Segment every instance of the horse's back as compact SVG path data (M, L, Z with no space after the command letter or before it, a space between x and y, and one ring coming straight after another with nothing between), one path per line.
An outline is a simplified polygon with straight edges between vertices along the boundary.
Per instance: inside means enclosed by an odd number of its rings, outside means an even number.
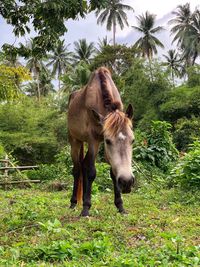
M86 141L90 138L91 132L95 132L97 136L101 131L99 125L95 124L95 121L92 116L92 110L96 111L104 116L107 114L107 111L104 104L102 89L101 72L103 76L104 76L107 90L109 94L113 101L119 101L122 110L122 104L120 96L118 91L113 81L109 72L106 68L100 68L92 74L88 83L85 87L77 91L73 92L70 96L69 100L68 119L68 125L69 131L72 136L76 136L80 141Z

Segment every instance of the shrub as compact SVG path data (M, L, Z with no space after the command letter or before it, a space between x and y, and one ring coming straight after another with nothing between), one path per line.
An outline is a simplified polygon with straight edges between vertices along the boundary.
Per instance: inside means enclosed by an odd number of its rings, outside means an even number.
M45 100L39 104L35 102L27 97L25 97L21 102L2 104L0 106L0 140L7 151L12 152L12 155L17 158L20 164L25 164L52 163L54 160L54 156L67 141L67 133L64 137L64 130L66 134L67 132L65 119L65 114L60 114L58 109L52 106L51 102Z
M39 165L39 169L26 171L26 173L29 179L39 179L42 181L56 180L60 180L63 181L63 180L71 182L72 164L70 153L69 146L65 146L55 157L55 164L43 164Z
M200 140L197 141L196 141L191 145L190 146L190 150L185 156L180 159L176 167L171 170L169 179L172 183L186 189L200 189Z
M189 119L185 118L185 117L178 120L176 124L174 126L175 130L173 134L173 138L177 148L182 151L187 151L188 147L188 145L192 143L195 139L196 138L200 138L200 117L197 117L193 116Z
M149 162L151 164L156 166L164 171L168 170L170 165L173 161L177 159L178 153L177 149L175 147L174 142L173 144L171 133L168 131L170 130L172 126L168 123L164 121L152 121L152 125L151 128L150 133L146 135L146 139L143 139L143 141L133 149L133 155L136 160L145 161Z
M110 176L110 166L108 164L104 163L96 163L96 166L97 176L95 180L95 182L98 186L98 188L100 191L104 191L113 187L112 184L112 180Z
M181 86L177 88L176 88L168 93L166 94L166 98L164 103L160 105L159 110L161 117L172 122L174 122L183 117L189 118L193 115L197 116L198 115L200 114L200 86L189 88L186 86Z
M0 159L4 157L5 153L3 145L0 143Z

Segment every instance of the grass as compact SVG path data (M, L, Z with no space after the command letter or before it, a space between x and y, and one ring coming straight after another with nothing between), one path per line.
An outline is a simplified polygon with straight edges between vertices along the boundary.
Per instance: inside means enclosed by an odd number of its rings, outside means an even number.
M0 191L0 266L72 266L76 267L83 266L118 266L122 267L135 266L140 267L145 266L200 266L200 208L199 201L191 194L183 194L173 189L157 191L149 188L149 190L143 190L124 196L124 202L129 214L122 216L117 212L114 206L112 193L98 193L93 196L93 205L91 209L91 218L79 218L80 207L73 211L68 209L70 193L66 191L56 192L49 192L36 189L17 189L10 191Z

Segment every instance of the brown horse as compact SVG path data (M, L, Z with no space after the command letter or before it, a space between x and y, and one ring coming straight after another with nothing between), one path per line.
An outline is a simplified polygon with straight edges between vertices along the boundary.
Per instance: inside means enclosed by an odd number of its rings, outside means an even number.
M133 112L132 106L130 104L125 114L123 111L123 105L118 91L107 68L101 67L92 74L88 83L85 87L78 91L71 93L69 101L68 120L69 138L71 149L71 154L73 162L73 172L74 180L73 193L71 199L71 204L70 208L74 208L81 197L83 201L83 209L81 213L82 216L88 216L91 205L91 193L92 183L96 176L95 159L98 152L99 144L104 140L105 148L105 154L108 162L111 166L111 176L114 186L115 204L120 213L124 213L123 203L121 197L121 193L129 193L134 182L134 177L131 170L132 150L132 143L134 139L131 120ZM84 158L83 147L85 141L88 145L88 150Z

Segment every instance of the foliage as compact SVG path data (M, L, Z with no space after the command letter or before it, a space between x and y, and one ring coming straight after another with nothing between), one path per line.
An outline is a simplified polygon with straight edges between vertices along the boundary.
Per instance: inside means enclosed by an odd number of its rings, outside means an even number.
M58 267L65 266L74 267L101 266L139 266L143 267L148 266L199 266L200 260L200 250L197 236L199 236L199 200L188 201L191 195L173 189L157 191L148 184L146 189L141 189L133 194L124 195L124 201L130 214L123 216L117 214L113 202L113 196L109 193L100 193L93 198L92 217L88 218L79 218L80 207L73 211L68 208L70 197L68 192L47 192L35 189L6 191L0 191L1 209L0 232L0 266L54 266Z
M104 66L108 67L116 76L121 75L130 68L134 61L136 56L136 52L135 48L131 47L128 47L124 45L117 45L113 46L107 45L102 48L102 52L96 55L98 56L94 57L93 61L91 65L91 69L93 70L99 67Z
M189 66L194 65L195 61L199 55L200 51L199 50L200 40L199 42L200 16L200 12L198 8L197 7L193 13L192 13L190 9L190 3L186 3L186 4L178 6L176 11L171 12L176 16L171 20L168 22L175 25L171 28L172 35L174 33L174 37L173 42L177 41L178 45L181 49L183 53L182 57L186 62L186 66Z
M70 66L64 75L62 75L61 79L63 83L63 87L62 90L63 92L68 94L75 90L79 89L86 85L89 79L91 72L89 68L89 66L85 61L81 61L75 66Z
M134 11L132 7L128 5L124 4L123 4L121 0L111 0L113 1L108 1L108 4L105 9L101 10L102 9L97 9L96 13L97 19L97 23L102 25L103 24L106 22L106 27L109 32L113 27L113 44L115 47L115 40L116 28L117 24L119 25L122 30L124 27L124 25L129 26L127 16L125 10L130 11Z
M200 86L189 88L188 87L183 85L174 89L173 91L169 91L165 96L165 102L161 104L159 108L161 116L161 118L174 122L178 119L183 117L190 118L191 118L192 115L197 116L200 114Z
M46 100L42 103L40 105L33 100L26 97L25 98L19 102L4 104L0 105L0 139L6 150L11 153L22 163L32 164L53 162L54 156L67 140L67 132L65 118L65 114L60 114L58 110Z
M104 162L100 163L96 163L97 178L96 176L95 183L97 184L98 188L98 190L103 191L108 191L112 189L113 187L112 181L110 175L110 167L107 163L103 163Z
M75 19L80 16L80 17L84 17L86 13L96 9L96 8L107 7L107 0L99 0L101 1L93 0L88 1L84 0L80 1L73 0L67 1L69 0L59 1L55 0L44 2L38 1L33 1L21 0L17 2L17 3L11 0L6 0L0 3L0 14L7 22L13 26L13 31L16 36L23 36L30 33L31 27L32 26L37 35L34 39L37 44L33 52L37 54L43 55L45 51L51 50L57 42L60 36L62 36L66 31L65 20L71 19ZM7 45L3 47L11 53L19 53L22 55L27 55L28 52L26 47L22 44L17 48Z
M181 77L183 73L183 67L181 63L181 59L179 54L174 49L170 49L167 53L167 55L163 55L166 60L167 61L163 62L163 65L167 67L167 69L171 74L172 81L174 86L175 86L175 76L177 77Z
M190 150L185 156L180 159L177 165L170 173L170 177L169 179L173 181L173 183L178 185L188 190L196 189L200 189L200 141L198 140L191 144L190 146Z
M91 61L92 56L95 54L96 50L93 42L91 42L88 44L85 38L74 42L74 54L73 56L75 63L80 63L78 62L83 61L89 64Z
M3 145L0 143L0 159L4 158L5 152Z
M134 60L134 62L126 72L123 76L123 87L122 96L123 100L126 105L132 103L134 110L134 120L136 124L141 129L147 129L150 125L151 120L159 120L160 118L159 106L164 102L165 95L170 89L170 84L166 73L161 65L157 61L153 61L151 65L151 70L150 72L149 64L145 64L142 60L138 59L139 60ZM149 78L152 76L153 79Z
M187 83L190 88L193 87L200 86L200 67L199 65L195 65L195 66L190 67L187 69L188 79Z
M178 155L178 151L176 149L174 144L173 143L171 135L169 131L170 130L172 126L168 123L164 121L152 121L152 124L150 132L139 146L136 146L133 150L133 155L136 160L145 161L149 162L149 163L158 167L164 171L168 171L170 164L176 160Z
M57 72L57 76L59 80L59 90L60 88L60 76L66 71L67 67L70 63L72 60L72 52L68 51L68 46L70 45L66 46L64 44L64 40L60 41L59 39L57 43L56 42L56 47L54 47L53 52L53 54L49 54L47 58L51 61L47 64L47 66L51 66L53 67L52 71L52 75L55 77Z
M175 143L178 150L183 151L187 151L188 149L188 145L192 143L196 138L200 138L200 118L197 116L192 115L191 118L186 118L184 117L180 119L178 119L174 126L173 139Z
M19 86L21 83L27 81L31 79L29 72L25 67L20 66L16 67L12 67L1 64L0 67L0 101L7 101L15 99L19 97L21 93Z
M142 57L146 57L150 60L153 56L153 54L157 54L157 47L165 48L164 47L164 46L160 40L156 37L155 38L155 34L160 32L165 29L161 26L156 26L155 28L155 20L156 16L153 14L151 14L147 11L144 15L136 16L137 22L138 22L138 26L131 26L137 31L142 34L142 38L141 36L135 43L134 46L139 50L142 55Z

